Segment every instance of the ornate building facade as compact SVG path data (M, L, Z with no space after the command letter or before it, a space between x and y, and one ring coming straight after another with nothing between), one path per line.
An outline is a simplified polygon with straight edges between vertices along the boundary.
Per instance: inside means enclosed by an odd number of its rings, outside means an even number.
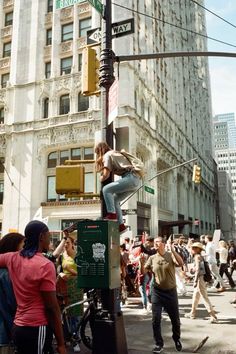
M55 193L55 167L68 159L92 159L96 134L101 128L101 106L99 96L87 98L81 95L81 76L82 50L86 43L86 30L100 26L100 16L86 1L60 10L54 9L53 0L0 0L1 49L0 68L1 81L0 98L0 160L0 220L4 234L10 229L23 231L25 224L36 215L47 219L50 230L60 230L72 221L84 218L96 218L100 216L100 201L96 198L65 199ZM154 190L154 194L148 193L144 187L124 205L124 217L134 235L146 231L153 234L174 232L195 233L213 232L216 223L215 172L211 147L211 106L207 58L196 57L126 62L115 65L115 74L118 80L117 114L114 123L117 148L124 148L137 155L144 161L147 172L145 184ZM206 38L193 33L206 34L204 13L200 7L187 1L168 0L148 0L144 2L132 0L121 0L118 5L113 5L113 23L134 16L135 34L113 39L113 49L116 55L188 50L206 50ZM199 187L192 183L192 165L185 166L148 181L161 170L177 165L196 156L202 169L202 182ZM86 165L85 188L87 193L97 193L100 189L93 165ZM192 30L187 32L171 25ZM134 215L129 215L129 209L136 211Z

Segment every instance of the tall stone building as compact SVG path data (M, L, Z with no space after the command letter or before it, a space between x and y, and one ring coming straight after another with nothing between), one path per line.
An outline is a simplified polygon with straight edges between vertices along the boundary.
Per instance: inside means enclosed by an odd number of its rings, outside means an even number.
M81 77L82 49L86 43L86 31L100 26L100 16L86 1L60 10L54 8L53 0L0 0L1 51L0 68L1 81L0 100L1 123L0 128L0 156L5 168L0 164L0 217L4 233L11 229L22 231L26 223L35 216L47 218L50 229L59 231L72 220L83 218L97 218L100 214L100 203L97 198L75 199L67 200L55 193L55 167L68 159L93 159L95 135L101 128L100 97L85 98L81 94ZM206 58L196 57L125 62L115 66L115 74L118 80L118 107L114 125L117 148L123 147L143 159L147 172L146 181L160 171L196 157L202 169L202 182L198 187L192 183L192 164L175 170L146 183L155 190L153 195L143 188L123 206L125 210L135 210L136 214L124 216L134 234L146 231L151 233L188 232L200 233L213 231L215 227L215 173L211 148L211 105L209 84L208 63ZM193 33L206 34L205 17L202 8L189 1L165 0L120 0L118 5L113 5L113 23L133 16L135 23L135 34L113 39L113 49L116 55L188 50L206 50L206 39ZM93 165L86 165L86 192L99 192L99 187ZM188 32L178 27L187 28L193 32Z

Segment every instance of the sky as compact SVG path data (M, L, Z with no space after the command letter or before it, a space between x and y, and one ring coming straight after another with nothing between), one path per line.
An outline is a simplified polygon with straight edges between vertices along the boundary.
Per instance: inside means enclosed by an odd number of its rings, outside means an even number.
M236 117L236 58L217 58L211 57L209 60L211 83L212 101L213 115L223 113L234 112ZM208 50L213 51L236 52L236 0L205 0L205 7L227 20L235 25L234 28L206 11L207 27L207 35L226 42L235 45L235 48L208 40Z

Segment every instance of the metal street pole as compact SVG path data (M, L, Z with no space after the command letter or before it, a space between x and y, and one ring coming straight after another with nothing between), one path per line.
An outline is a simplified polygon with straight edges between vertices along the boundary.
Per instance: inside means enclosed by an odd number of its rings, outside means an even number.
M101 299L103 311L104 310L108 312L108 317L99 319L95 322L93 337L93 354L128 354L123 317L120 307L119 293L121 289L111 289L101 289ZM114 74L114 61L115 55L112 49L112 13L111 0L103 0L104 11L102 21L102 47L100 61L100 75L101 97L101 120L102 140L108 143L108 144L113 149L113 124L108 125L109 113L109 91L115 79ZM106 209L102 191L101 193L101 214L103 218L106 213ZM112 174L102 185L103 186L113 181Z

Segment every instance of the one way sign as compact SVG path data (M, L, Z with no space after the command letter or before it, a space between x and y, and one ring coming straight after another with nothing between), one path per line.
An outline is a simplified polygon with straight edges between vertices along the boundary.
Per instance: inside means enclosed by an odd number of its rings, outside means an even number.
M113 38L117 38L123 36L134 33L134 19L132 18L126 20L115 23L112 24L112 36ZM96 29L88 30L87 33L87 44L97 44L101 42L101 37L102 37L100 28L94 28Z

